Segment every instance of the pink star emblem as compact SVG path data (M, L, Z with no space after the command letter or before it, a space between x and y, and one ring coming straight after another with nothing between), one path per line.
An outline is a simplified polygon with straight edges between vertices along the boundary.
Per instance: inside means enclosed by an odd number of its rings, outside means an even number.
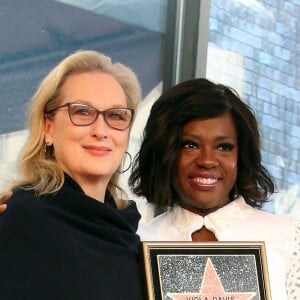
M257 294L253 292L236 292L238 293L230 292L225 292L223 288L222 284L209 257L206 265L203 278L202 284L199 293L168 293L168 296L175 300L185 300L189 299L194 300L220 300L218 299L227 300L250 300Z

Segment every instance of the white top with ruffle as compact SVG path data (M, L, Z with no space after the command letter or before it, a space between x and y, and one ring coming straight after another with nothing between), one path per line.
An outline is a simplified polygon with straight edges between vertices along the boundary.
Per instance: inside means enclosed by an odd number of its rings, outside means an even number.
M274 214L253 208L246 203L242 197L239 198L225 206L203 217L176 205L164 213L156 217L146 224L140 224L138 231L142 241L192 241L192 233L200 229L204 226L215 234L218 241L263 241L265 242L271 292L272 300L300 300L300 222L292 217Z

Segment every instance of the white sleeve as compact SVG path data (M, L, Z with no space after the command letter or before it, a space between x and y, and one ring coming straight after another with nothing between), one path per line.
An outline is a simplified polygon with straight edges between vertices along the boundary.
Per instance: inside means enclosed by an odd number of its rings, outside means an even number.
M290 262L287 275L287 280L286 285L288 297L289 300L299 300L300 298L300 222L295 220L293 224L292 237L291 241L292 247Z

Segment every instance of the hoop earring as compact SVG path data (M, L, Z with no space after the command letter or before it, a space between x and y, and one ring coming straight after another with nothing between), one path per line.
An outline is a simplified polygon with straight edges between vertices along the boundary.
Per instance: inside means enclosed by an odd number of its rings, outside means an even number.
M132 164L132 157L130 153L126 151L125 152L127 158L128 155L130 162L129 160L129 164L127 168L123 170L118 169L117 172L120 174L124 173L129 170ZM124 160L123 158L122 166L123 166L125 161L126 161L126 157Z
M44 150L43 150L45 154L47 153L49 148L52 147L53 144L50 142L45 142L44 146Z

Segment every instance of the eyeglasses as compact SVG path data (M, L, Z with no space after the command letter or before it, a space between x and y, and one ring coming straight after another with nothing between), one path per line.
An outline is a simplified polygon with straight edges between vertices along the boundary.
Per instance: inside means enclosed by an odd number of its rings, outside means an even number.
M133 119L134 111L128 108L113 108L106 110L102 111L98 110L94 107L86 104L73 102L68 102L54 109L45 112L46 114L50 114L59 109L66 107L68 108L69 117L72 123L77 126L87 126L93 124L97 119L100 114L102 114L107 125L114 129L119 130L126 130L130 125Z

